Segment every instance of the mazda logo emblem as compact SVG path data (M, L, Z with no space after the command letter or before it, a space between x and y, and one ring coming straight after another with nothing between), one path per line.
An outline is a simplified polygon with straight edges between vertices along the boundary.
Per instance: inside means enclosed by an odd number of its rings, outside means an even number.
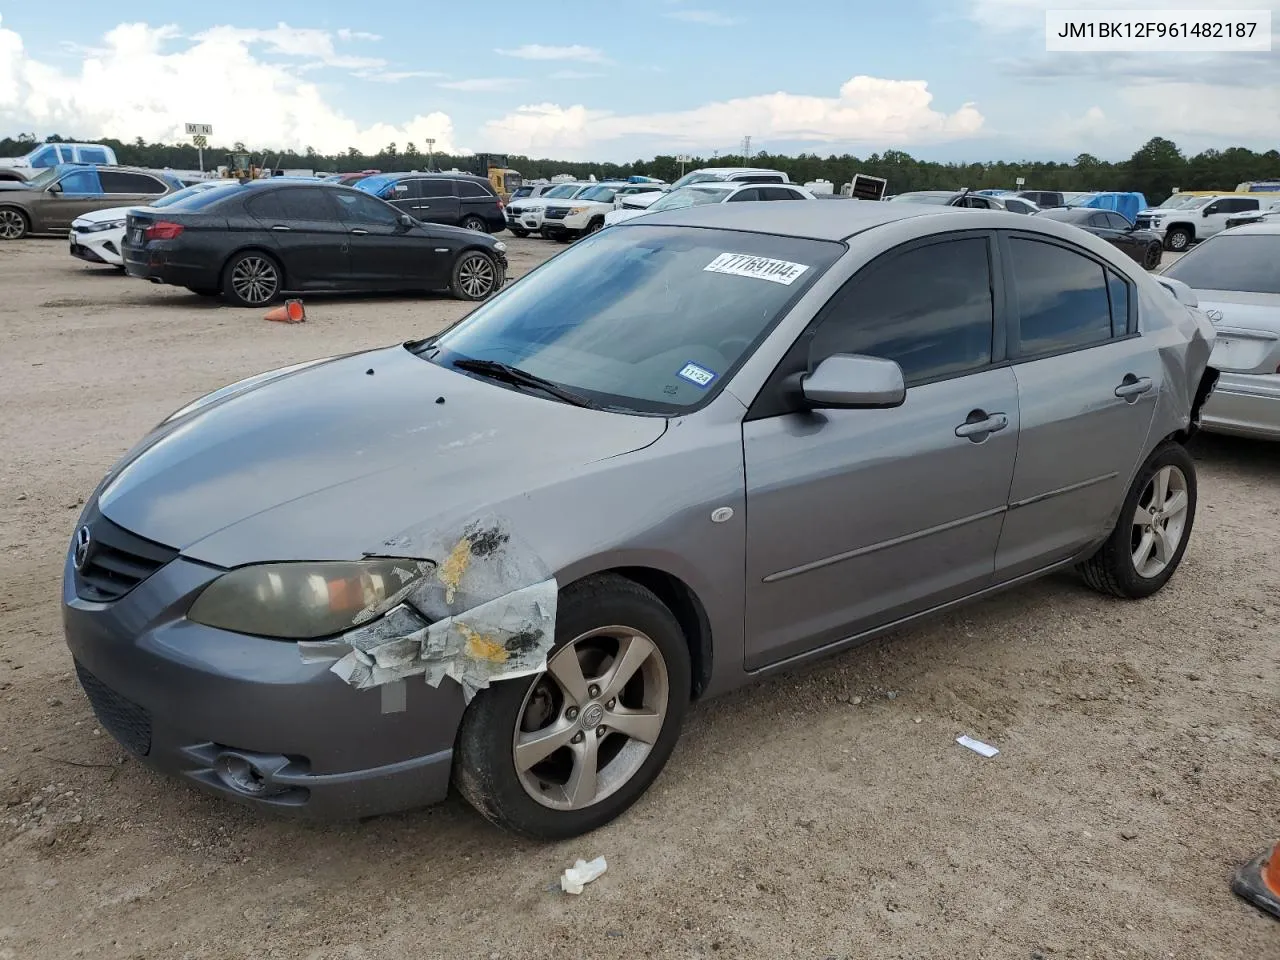
M1223 315L1222 311L1215 309L1208 309L1206 312L1207 317L1213 322L1218 322L1223 319Z
M76 533L74 542L73 561L74 568L78 571L83 569L89 558L92 539L88 525L81 527Z

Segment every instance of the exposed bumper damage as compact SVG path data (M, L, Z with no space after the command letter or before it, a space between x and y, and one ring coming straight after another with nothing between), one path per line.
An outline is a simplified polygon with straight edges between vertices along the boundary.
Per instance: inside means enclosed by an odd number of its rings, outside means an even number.
M500 520L488 518L471 522L461 530L440 538L435 547L424 551L437 562L386 616L332 640L299 643L300 653L306 662L334 661L330 670L358 690L382 687L419 675L435 688L448 676L460 683L467 701L493 681L531 675L545 670L548 651L554 643L558 585L536 553L512 537ZM378 555L395 556L396 541L389 541Z

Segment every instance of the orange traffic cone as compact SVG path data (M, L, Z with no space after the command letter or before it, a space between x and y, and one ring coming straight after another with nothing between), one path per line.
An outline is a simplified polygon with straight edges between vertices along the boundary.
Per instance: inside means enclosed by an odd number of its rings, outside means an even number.
M1280 842L1237 870L1232 883L1233 892L1258 907L1280 918Z
M288 323L297 323L304 322L306 318L303 304L300 299L289 299L281 306L270 310L265 316L265 320Z

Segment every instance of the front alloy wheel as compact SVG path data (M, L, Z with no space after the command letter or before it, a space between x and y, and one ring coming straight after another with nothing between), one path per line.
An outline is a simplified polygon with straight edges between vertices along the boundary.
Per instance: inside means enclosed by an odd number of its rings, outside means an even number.
M20 239L26 235L28 228L26 217L20 211L9 208L0 209L0 239L7 240L13 240Z
M464 713L454 750L454 781L460 793L488 820L520 834L545 841L586 834L618 817L639 798L659 774L674 748L689 699L691 666L688 643L673 613L649 590L622 576L607 574L577 582L562 590L557 612L557 642L548 659L546 671L535 677L498 682L477 694Z
M486 299L500 288L504 280L502 268L494 258L480 251L469 251L461 256L455 264L450 287L455 297L462 300L477 301Z

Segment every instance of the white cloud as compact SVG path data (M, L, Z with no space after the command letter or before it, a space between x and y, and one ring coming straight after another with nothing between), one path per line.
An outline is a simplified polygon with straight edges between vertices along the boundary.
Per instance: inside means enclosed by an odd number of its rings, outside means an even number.
M496 77L497 78L475 78L439 83L440 87L451 90L469 92L503 92L512 90L522 85L525 81L521 79Z
M697 9L682 9L666 12L664 16L668 18L701 25L726 27L735 25L738 21L734 18L715 10Z
M554 72L550 75L550 79L556 80L569 81L581 80L597 78L605 75L598 72L589 72L574 70L560 70Z
M892 145L896 147L972 137L981 130L984 120L975 106L967 103L950 115L932 109L932 95L923 81L903 81L857 76L844 83L836 97L827 98L781 92L711 103L688 110L623 116L578 105L566 107L551 103L527 105L485 125L486 139L519 153L592 156L594 145L627 137L643 137L660 150L676 147L706 147L739 141L744 131L750 131L758 144L775 141Z
M416 70L401 71L389 70L358 70L353 74L358 78L371 81L385 83L397 83L409 79L438 78L446 76L446 74L434 71Z
M338 53L334 44L334 36L329 31L311 28L294 28L282 22L272 29L241 28L230 26L215 26L192 38L198 43L206 42L218 44L264 45L269 53L309 60L315 65L351 69L383 68L387 62L381 58L358 57Z
M365 41L379 41L383 39L380 35L368 32L360 31L354 31L347 28L342 28L337 31L337 36L344 41L360 40Z
M580 45L554 46L535 44L527 44L511 49L496 49L495 52L502 56L537 61L574 61L588 63L607 63L608 61L600 49Z
M374 152L388 143L419 142L431 136L441 152L458 152L450 116L440 112L422 113L401 124L360 124L326 102L319 88L285 63L262 61L253 48L264 44L291 57L310 60L341 56L313 32L279 27L269 31L242 31L233 27L216 27L177 46L181 34L176 27L124 23L102 37L98 52L83 59L77 70L65 71L28 56L20 36L0 23L0 129L82 136L174 142L185 139L184 122L212 123L217 144L239 140L256 147L314 147L321 152L338 152L352 146Z

